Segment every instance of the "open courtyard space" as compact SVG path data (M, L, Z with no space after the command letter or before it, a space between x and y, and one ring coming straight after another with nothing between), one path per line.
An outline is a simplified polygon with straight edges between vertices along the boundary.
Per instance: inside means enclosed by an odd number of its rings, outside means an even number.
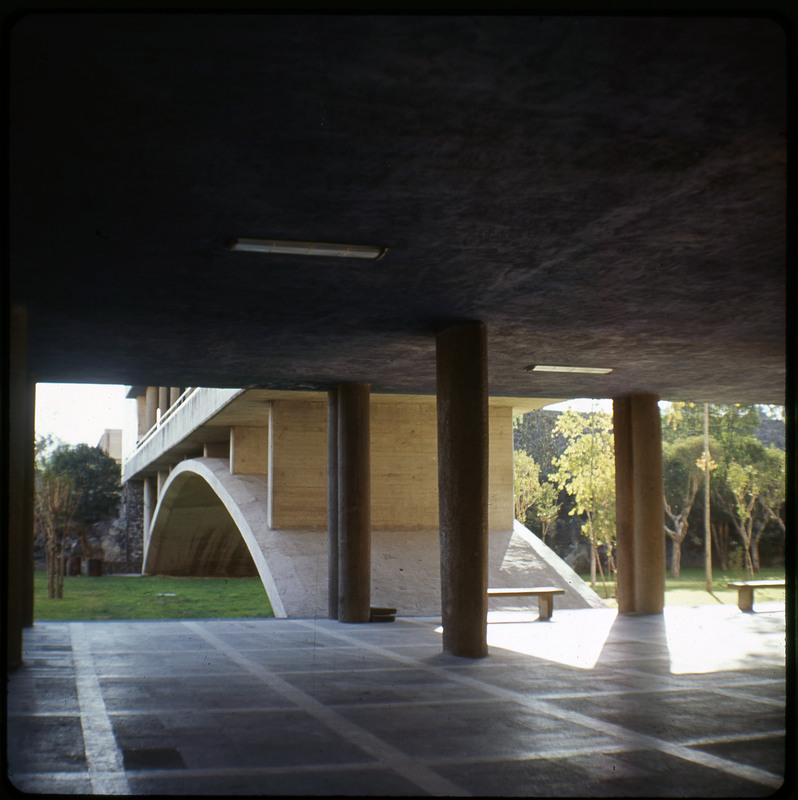
M11 673L8 688L9 779L20 790L53 794L278 795L282 794L753 797L770 795L785 783L785 727L785 616L783 604L757 604L754 613L741 613L735 606L667 607L662 615L618 615L611 609L557 610L549 622L540 622L534 613L490 612L488 628L489 655L479 660L442 653L440 618L407 616L392 623L347 625L325 619L85 622L39 622L24 632L24 665Z

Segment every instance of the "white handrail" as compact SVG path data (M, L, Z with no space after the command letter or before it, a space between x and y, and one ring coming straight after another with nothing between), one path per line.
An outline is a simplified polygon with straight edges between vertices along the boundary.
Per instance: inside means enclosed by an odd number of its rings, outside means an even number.
M169 419L177 412L178 408L185 402L189 395L193 393L197 387L187 387L174 403L169 406L166 411L160 415L153 426L138 440L134 449L131 455L133 455L141 449Z

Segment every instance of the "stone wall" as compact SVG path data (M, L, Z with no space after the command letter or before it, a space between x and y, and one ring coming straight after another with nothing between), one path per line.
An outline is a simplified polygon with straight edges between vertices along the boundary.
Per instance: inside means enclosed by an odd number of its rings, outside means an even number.
M132 480L123 485L119 514L116 519L95 524L92 529L101 546L103 565L103 571L107 573L132 572L140 572L143 558L143 482Z

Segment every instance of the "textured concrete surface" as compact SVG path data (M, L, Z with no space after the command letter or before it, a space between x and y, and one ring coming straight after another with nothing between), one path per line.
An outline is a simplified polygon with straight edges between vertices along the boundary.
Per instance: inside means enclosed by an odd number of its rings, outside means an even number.
M280 794L765 797L783 784L785 764L785 622L783 606L772 605L747 615L730 606L666 609L663 617L617 617L613 610L556 611L552 622L538 623L523 614L490 615L487 659L463 659L442 654L439 618L400 619L391 624L347 625L322 619L39 623L25 631L24 666L11 674L8 686L8 760L11 783L25 792L193 795Z
M490 392L509 396L608 397L643 391L671 400L783 403L785 350L787 66L784 28L764 17L528 15L395 16L232 14L37 14L10 28L10 298L30 310L30 372L40 380L199 386L327 389L342 381L370 381L373 391L434 392L434 333L460 320L486 322ZM369 244L390 248L379 262L230 252L225 241L237 236ZM532 363L616 368L610 376L526 373Z

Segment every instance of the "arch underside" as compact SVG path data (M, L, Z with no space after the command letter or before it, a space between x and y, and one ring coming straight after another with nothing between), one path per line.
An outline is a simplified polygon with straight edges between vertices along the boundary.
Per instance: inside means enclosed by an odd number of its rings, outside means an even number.
M145 572L180 576L231 577L253 577L258 575L258 571L241 532L222 501L202 476L194 474L188 476L171 488L172 496L167 503L161 503L159 512L154 522L152 537L145 564Z

